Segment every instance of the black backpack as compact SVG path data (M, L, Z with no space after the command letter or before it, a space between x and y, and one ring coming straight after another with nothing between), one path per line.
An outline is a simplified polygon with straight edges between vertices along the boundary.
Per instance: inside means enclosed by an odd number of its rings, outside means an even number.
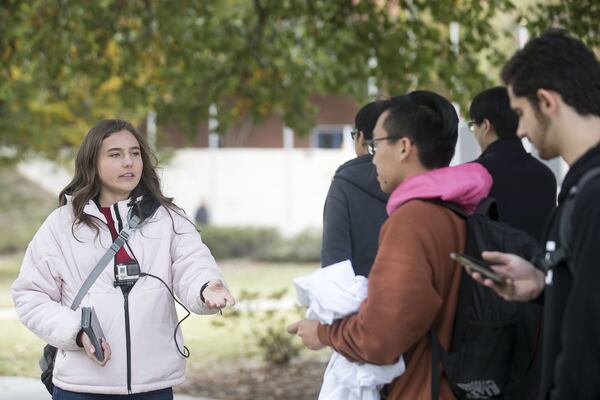
M461 280L451 346L448 352L444 351L434 330L429 331L432 347L432 399L438 399L440 383L439 362L441 362L451 388L458 399L526 399L535 398L539 383L539 364L538 347L541 325L541 306L536 304L505 301L492 290L477 283L463 270ZM483 250L493 250L516 254L526 259L533 259L542 253L542 246L533 238L523 231L497 221L497 208L493 199L487 197L479 205L475 213L469 216L458 205L438 201L434 202L450 209L466 221L467 231L465 254L479 260Z

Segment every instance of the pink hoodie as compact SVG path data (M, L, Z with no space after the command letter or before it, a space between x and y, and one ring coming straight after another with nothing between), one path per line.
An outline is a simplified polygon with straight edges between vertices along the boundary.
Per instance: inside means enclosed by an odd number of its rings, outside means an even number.
M464 208L467 213L473 213L481 200L487 196L493 183L492 177L484 167L477 163L469 163L461 165L436 169L408 178L393 191L388 201L386 209L389 216L403 204L413 199L440 199L444 201L456 203Z

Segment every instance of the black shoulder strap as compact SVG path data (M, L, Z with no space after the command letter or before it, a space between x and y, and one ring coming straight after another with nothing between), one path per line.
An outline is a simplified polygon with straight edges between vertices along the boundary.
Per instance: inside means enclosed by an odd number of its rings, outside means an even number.
M432 356L431 385L431 396L432 400L439 400L440 396L441 376L442 375L439 369L439 363L442 362L443 370L447 373L450 362L448 358L448 354L440 343L435 330L432 328L429 332ZM456 384L448 376L448 382L451 388L454 393L458 393L461 391Z
M478 214L487 216L493 220L498 220L498 209L496 201L493 197L486 197L478 203L474 214ZM434 199L420 199L426 201L445 207L449 209L461 217L466 219L469 215L459 204L453 202L445 201L438 198Z
M487 215L490 219L497 221L499 217L499 213L497 204L496 200L492 197L486 197L479 203L476 209L475 214Z
M461 206L456 203L442 200L443 199L436 198L432 199L420 199L420 200L428 202L439 205L448 209L449 209L458 215L463 218L467 218L469 216L466 212Z
M564 201L564 207L559 217L558 226L559 249L556 251L561 253L561 260L569 257L570 251L569 247L572 234L572 219L571 217L576 204L576 196L584 189L588 182L600 175L600 167L594 167L583 174L576 185L573 186L569 191Z

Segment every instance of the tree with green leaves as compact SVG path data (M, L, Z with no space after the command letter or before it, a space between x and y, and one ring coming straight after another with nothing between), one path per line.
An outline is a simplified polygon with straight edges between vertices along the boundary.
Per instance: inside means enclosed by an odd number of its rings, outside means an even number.
M464 106L472 94L497 81L495 70L506 56L495 44L506 34L492 23L497 15L517 15L512 0L442 0L433 2L422 0L182 0L177 2L133 0L101 0L93 2L82 0L4 0L0 8L0 144L23 154L31 150L56 158L62 149L77 145L89 126L103 117L124 117L141 124L149 109L157 112L159 125L174 124L191 140L196 136L199 122L207 121L209 105L217 105L220 134L230 132L234 122L256 123L276 114L298 134L306 134L314 124L316 109L311 100L315 95L342 94L364 103L368 97L368 82L374 84L382 94L396 94L417 88L431 89L443 93ZM581 12L570 0L569 6L540 6L530 13L530 27L556 13L559 24L574 11ZM596 40L598 28L583 17L584 37Z

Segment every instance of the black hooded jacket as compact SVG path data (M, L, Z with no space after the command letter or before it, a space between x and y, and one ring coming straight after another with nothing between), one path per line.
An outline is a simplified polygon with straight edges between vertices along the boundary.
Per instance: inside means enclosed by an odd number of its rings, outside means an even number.
M544 313L543 360L541 399L600 399L600 178L594 178L575 196L575 205L571 218L571 236L569 248L572 256L552 269L552 282L546 285L544 300ZM587 170L600 165L600 144L590 150L575 162L566 176L559 197L559 206L551 217L544 236L545 241L555 241L560 246L558 238L558 222L563 211L563 202L570 189Z
M324 211L323 241L321 255L321 265L327 266L350 258L356 275L368 276L376 254L379 234L380 229L387 217L385 206L389 195L381 191L377 178L377 174L370 155L365 155L353 159L345 163L338 168L332 182L325 202Z

